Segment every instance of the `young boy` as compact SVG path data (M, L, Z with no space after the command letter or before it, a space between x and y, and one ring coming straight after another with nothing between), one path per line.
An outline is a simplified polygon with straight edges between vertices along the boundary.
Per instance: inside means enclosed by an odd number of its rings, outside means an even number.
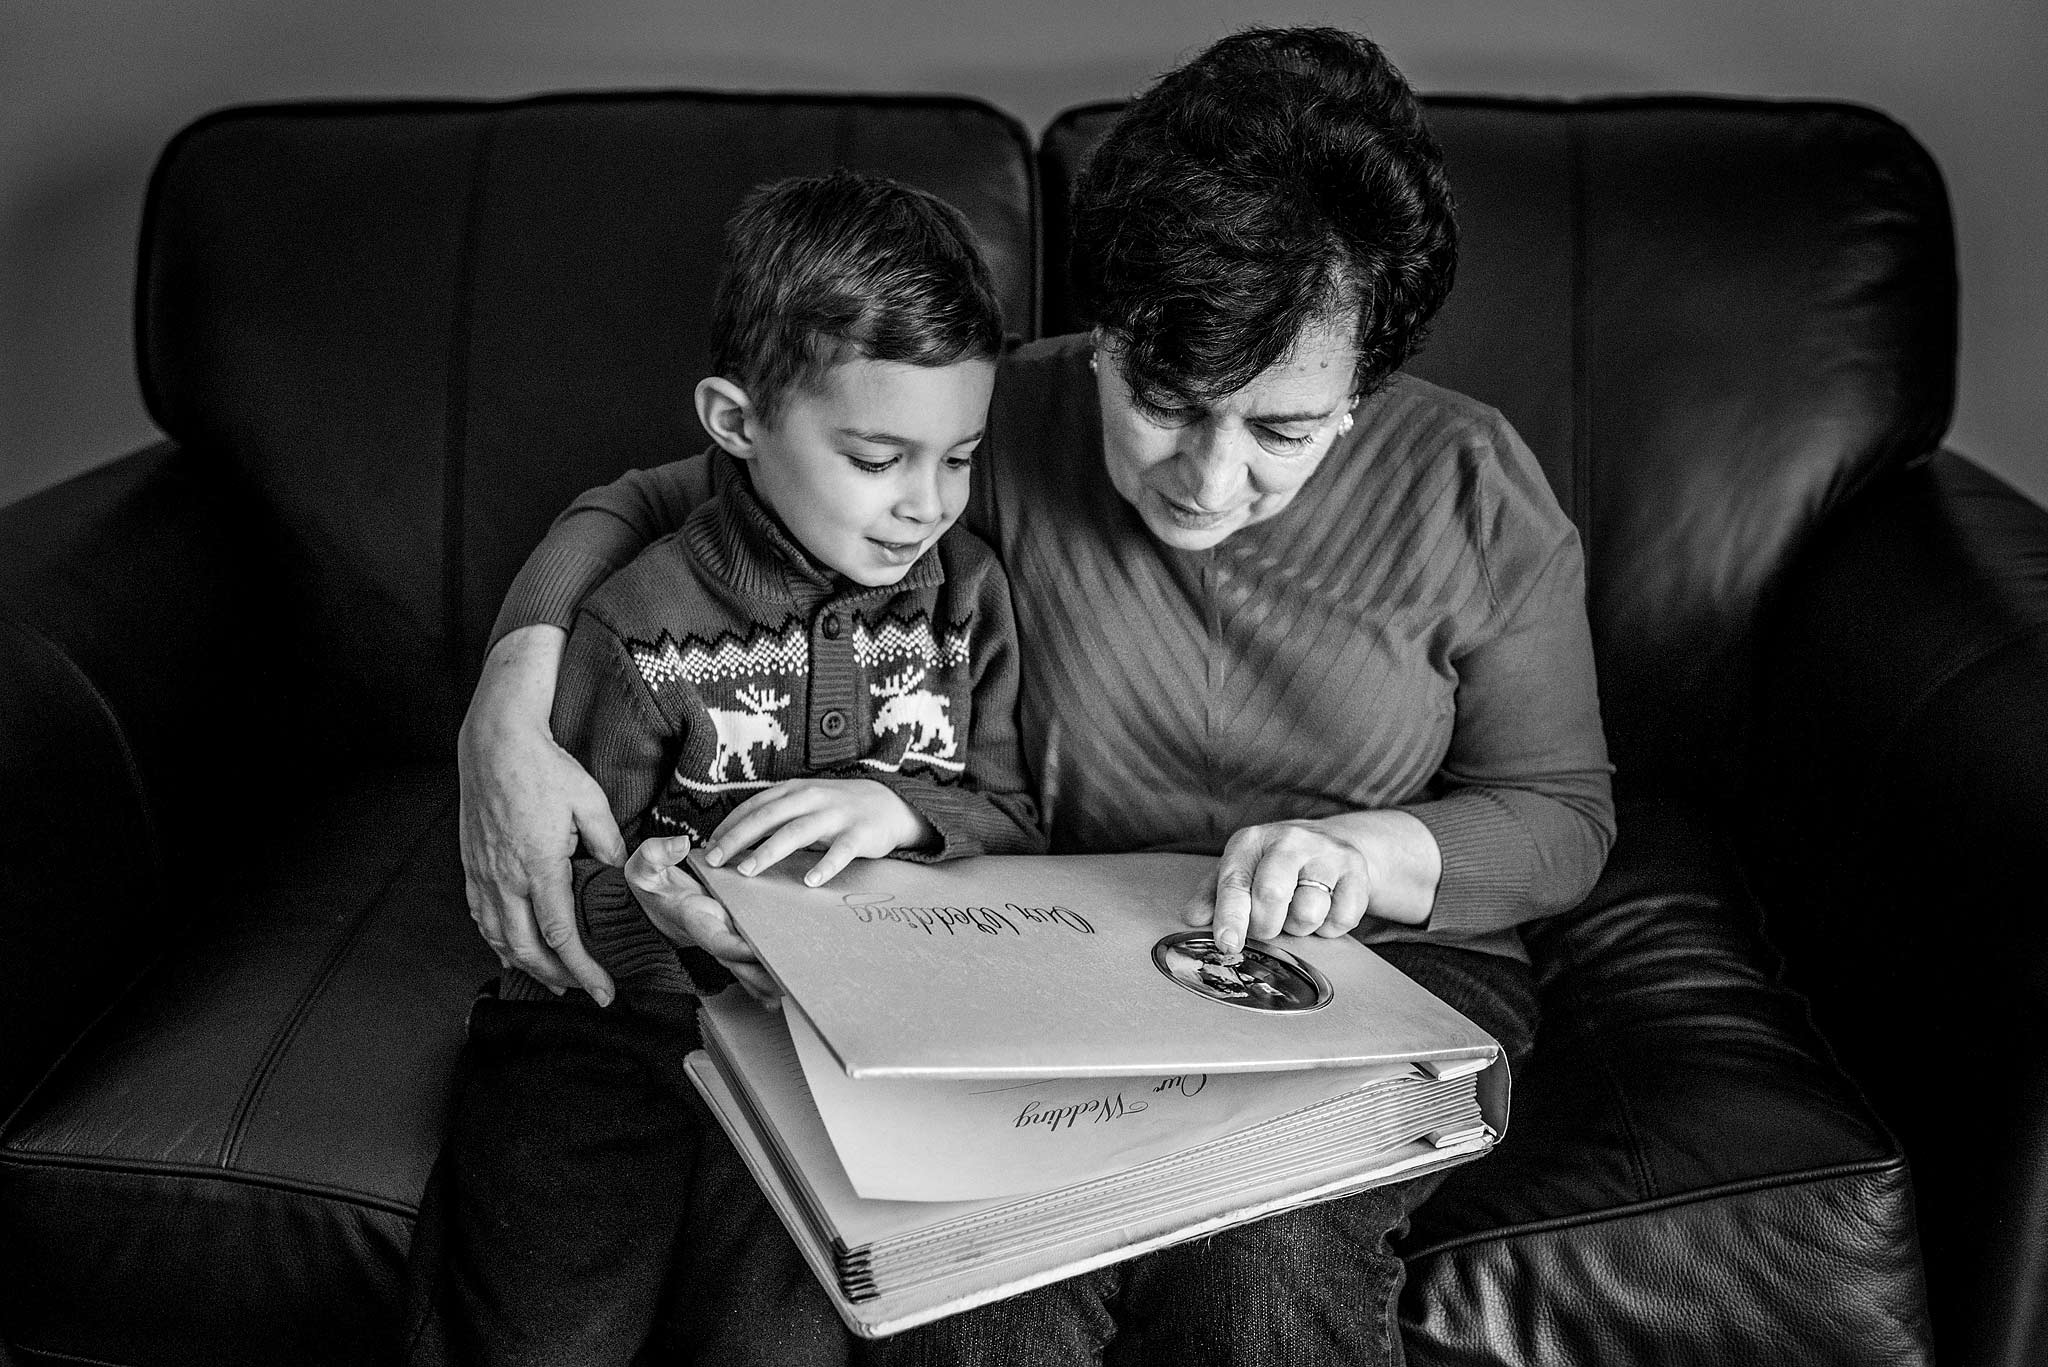
M809 845L826 847L806 880L819 885L856 857L951 858L982 852L1038 852L1044 845L1017 751L1015 638L1006 579L987 546L953 525L964 507L1003 335L990 278L958 213L930 195L874 177L844 172L777 183L749 199L729 225L729 266L714 307L714 374L696 386L697 413L713 442L712 496L677 533L650 546L584 603L567 643L552 721L555 737L604 787L632 854L623 870L586 857L576 862L578 921L586 945L624 991L715 992L727 976L692 940L683 898L696 884L674 866L693 847L750 875ZM501 994L514 999L547 995L537 982L510 972ZM728 963L752 990L769 988L756 964Z
M603 1008L578 992L563 1000L515 969L472 1010L463 1082L414 1243L408 1360L416 1364L741 1360L772 1341L798 1357L843 1354L838 1322L684 1075L681 1060L697 1042L694 1002L729 979L700 945L724 946L732 972L759 994L772 987L726 924L695 926L708 903L675 865L693 844L751 874L808 845L826 847L808 878L823 883L854 857L943 858L1044 848L1016 745L1016 641L1007 582L988 547L953 525L965 504L1003 335L988 273L959 214L930 195L868 176L838 174L772 185L735 215L713 322L714 374L696 386L696 409L713 442L710 499L585 600L567 642L552 720L555 737L603 786L632 854L624 870L581 858L574 873L582 938L619 989ZM771 1269L772 1287L733 1275L740 1268ZM684 1301L661 1303L664 1285L690 1288ZM773 1258L746 1251L758 1240L778 1241Z

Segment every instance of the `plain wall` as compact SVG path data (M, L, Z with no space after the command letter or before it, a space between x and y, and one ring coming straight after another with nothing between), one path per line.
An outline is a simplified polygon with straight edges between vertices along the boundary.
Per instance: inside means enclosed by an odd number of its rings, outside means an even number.
M1421 90L1560 95L1678 91L1843 98L1882 107L1916 132L1942 164L1956 211L1962 279L1961 396L1949 441L2048 504L2048 251L2031 250L2048 208L2048 6L2036 0L1403 0L1317 5L1246 5L1213 0L906 0L872 7L841 0L626 0L570 6L507 0L0 0L0 501L0 505L154 439L133 379L129 307L141 198L154 154L188 120L228 102L331 96L503 96L550 89L629 86L950 91L985 97L1037 129L1069 103L1123 96L1210 39L1247 22L1330 22L1377 38Z

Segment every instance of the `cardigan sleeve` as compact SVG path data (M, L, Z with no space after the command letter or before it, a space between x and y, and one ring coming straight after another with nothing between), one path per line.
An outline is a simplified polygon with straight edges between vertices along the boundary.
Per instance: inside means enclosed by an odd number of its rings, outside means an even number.
M1431 938L1467 939L1567 910L1591 891L1615 837L1611 774L1599 713L1592 647L1585 608L1583 559L1577 535L1567 527L1513 598L1501 605L1501 628L1458 658L1452 739L1426 800L1401 805L1429 828L1439 847L1443 869L1428 926Z
M584 491L554 522L540 544L529 554L502 602L490 636L490 647L515 629L544 624L569 629L584 598L653 541L680 528L692 508L709 497L709 461L698 456L648 469L631 469L611 483Z
M622 640L594 614L579 613L564 652L551 725L557 740L602 786L630 850L649 834L647 816L659 795L660 776L672 768L672 730L651 698ZM620 984L642 990L715 993L731 979L705 954L672 944L653 924L635 898L620 869L580 852L572 861L578 928L587 950Z

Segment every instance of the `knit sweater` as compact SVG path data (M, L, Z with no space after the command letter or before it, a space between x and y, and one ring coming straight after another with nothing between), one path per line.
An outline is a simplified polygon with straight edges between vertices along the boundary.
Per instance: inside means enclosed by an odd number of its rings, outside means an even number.
M897 856L931 861L981 853L1036 853L1045 847L1020 760L1015 726L1018 663L1008 583L986 544L962 529L951 530L894 585L872 588L849 583L811 559L759 498L736 460L717 452L706 458L712 488L674 533L655 541L583 599L564 651L551 723L556 738L602 785L630 849L650 836L682 834L700 847L733 808L768 786L794 778L872 779L887 786L930 823L937 841ZM587 949L623 984L644 990L709 991L730 979L701 951L679 955L642 912L618 868L581 856L574 862L579 924ZM522 982L507 995L533 996L533 985Z
M1429 939L1522 958L1516 925L1573 907L1593 886L1614 836L1609 764L1600 722L1579 540L1526 446L1496 410L1401 373L1360 404L1355 424L1282 512L1198 553L1163 547L1108 481L1085 336L1028 344L1002 362L966 522L992 543L1011 576L1022 655L1021 733L1056 852L1170 849L1217 853L1235 830L1263 822L1389 807L1413 813L1437 841L1443 868L1428 923L1416 928L1367 919L1364 940ZM510 590L496 629L565 620L582 594L705 495L700 461L634 473L582 496L558 521Z

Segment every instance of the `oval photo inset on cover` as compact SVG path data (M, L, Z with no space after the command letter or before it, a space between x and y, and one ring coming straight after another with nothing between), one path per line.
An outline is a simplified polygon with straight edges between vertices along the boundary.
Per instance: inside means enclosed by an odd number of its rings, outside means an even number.
M1270 941L1248 940L1240 954L1222 952L1208 931L1195 930L1170 933L1155 944L1151 956L1161 972L1188 990L1216 1002L1248 1010L1275 1012L1305 1012L1319 1009L1331 1000L1334 992L1325 977L1311 965Z

